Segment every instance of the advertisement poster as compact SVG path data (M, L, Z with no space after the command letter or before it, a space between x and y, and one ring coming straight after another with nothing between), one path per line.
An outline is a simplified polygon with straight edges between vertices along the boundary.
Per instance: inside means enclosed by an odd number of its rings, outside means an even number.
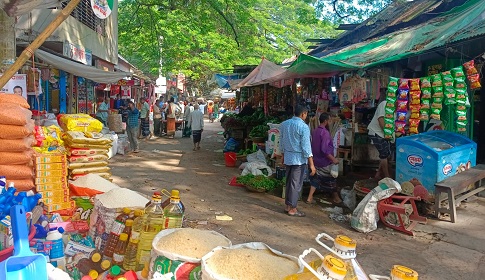
M114 0L91 0L91 6L94 13L98 18L102 19L106 19L111 13L113 9Z
M27 98L27 75L25 74L15 74L7 83L2 89L1 92L12 93L17 94L23 96L26 100Z
M129 86L121 86L121 98L123 99L127 99L131 98L131 87Z

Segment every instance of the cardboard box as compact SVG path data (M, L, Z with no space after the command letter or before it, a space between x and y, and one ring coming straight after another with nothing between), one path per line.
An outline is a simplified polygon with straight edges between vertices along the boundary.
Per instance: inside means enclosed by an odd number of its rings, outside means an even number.
M66 155L60 154L36 154L34 157L35 164L55 163L66 163L67 161Z
M36 171L55 170L66 170L67 172L67 163L65 162L61 163L44 163L36 164L35 169Z
M39 170L41 171L36 171L35 176L36 178L49 177L66 177L67 175L67 170Z
M42 199L52 198L54 199L60 197L69 197L69 189L61 189L59 190L40 191L37 193L40 193L42 195ZM64 202L68 202L66 201L61 201Z
M75 202L73 201L68 201L70 202L59 203L44 205L44 209L48 212L59 211L59 210L70 209L75 207Z
M53 176L51 177L39 177L35 178L35 184L37 185L58 184L63 183L67 184L67 176Z
M50 183L44 184L37 184L36 182L36 191L38 192L51 191L68 189L68 187L67 182L63 181L65 182Z
M68 195L66 196L58 196L44 197L44 194L43 197L38 201L43 203L46 205L52 205L66 203L70 201L70 197Z

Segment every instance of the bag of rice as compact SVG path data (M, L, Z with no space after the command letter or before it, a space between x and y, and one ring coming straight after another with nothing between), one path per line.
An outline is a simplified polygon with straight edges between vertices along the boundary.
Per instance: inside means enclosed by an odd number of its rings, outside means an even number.
M60 116L59 120L59 124L64 131L70 131L91 132L95 132L99 133L103 128L103 124L98 120L86 114L68 114Z
M17 104L18 105L26 109L30 109L30 105L28 103L26 99L21 96L15 94L9 93L2 93L4 92L0 93L0 104L5 105L5 103Z
M33 179L15 179L11 180L7 180L7 187L12 181L14 184L14 186L18 192L25 191L27 191L35 189L35 187Z
M0 124L0 138L3 139L22 139L27 137L33 134L34 128L34 122L33 120L29 120L27 124L24 126L8 125Z
M150 266L150 278L156 273L164 275L171 273L175 276L171 279L200 279L199 275L201 270L200 263L203 256L218 246L231 246L231 241L227 238L219 233L214 231L203 230L188 228L179 228L175 229L166 229L157 234L152 243L151 259Z
M8 139L0 139L0 147L1 147L3 151L14 152L21 152L31 150L32 146L34 140L33 137L26 137L28 138L16 139L12 139L14 140Z
M75 131L68 131L66 134L65 139L71 143L84 144L104 145L111 144L111 140L103 137L103 134L97 133L86 133ZM88 135L90 136L85 136Z
M202 270L202 278L209 280L221 280L225 279L242 280L255 280L278 279L283 279L287 276L304 271L297 258L292 256L286 255L269 247L265 243L253 242L226 247L218 247L203 257L201 262Z
M120 187L118 185L114 184L95 173L91 173L80 177L73 181L69 181L69 187L73 196L87 196L92 197L97 194L101 194Z
M33 162L33 152L31 151L17 152L6 152L0 151L0 165L31 165ZM0 148L2 148L1 145Z
M108 161L108 157L105 155L94 155L90 156L72 156L68 157L68 161L71 163L88 162L107 161Z
M33 177L33 168L29 166L25 165L0 165L0 173L1 175L6 177L8 181L9 180L28 179L34 178Z
M70 174L75 175L81 175L93 173L102 173L109 172L110 170L110 168L106 166L101 166L99 167L90 167L74 169L70 170Z
M90 217L89 230L89 235L94 239L96 248L103 252L105 244L110 233L115 219L122 211L125 206L133 210L138 209L144 209L149 200L137 192L124 188L116 188L104 193L96 195L94 198L94 209Z
M103 167L108 165L108 162L106 161L97 161L95 162L87 162L73 163L69 163L68 169L72 170L74 169L78 169L96 167Z
M6 103L8 104L2 104L2 106L0 112L0 124L11 125L17 125L19 126L26 125L28 120L32 119L32 113L31 111L16 104Z
M84 155L82 156L99 155L107 155L108 151L108 149L96 149L78 148L70 148L72 149L68 149L68 155L71 156L77 156Z

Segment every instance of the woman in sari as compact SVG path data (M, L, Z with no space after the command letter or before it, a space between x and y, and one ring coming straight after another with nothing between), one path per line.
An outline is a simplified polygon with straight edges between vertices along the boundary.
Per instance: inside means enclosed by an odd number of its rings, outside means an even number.
M174 102L174 98L172 97L169 101L169 103L167 107L167 136L172 139L173 139L175 135L176 125L175 120L176 122L176 112L177 106Z

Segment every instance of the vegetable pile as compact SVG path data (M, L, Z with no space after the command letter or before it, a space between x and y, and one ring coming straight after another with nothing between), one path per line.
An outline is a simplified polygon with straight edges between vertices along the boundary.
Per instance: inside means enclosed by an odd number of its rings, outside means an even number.
M271 191L278 187L283 185L284 181L273 178L267 177L263 175L261 175L255 176L251 174L247 174L247 175L240 176L236 178L237 183L239 183L252 188L261 190L262 189L266 191Z
M258 125L256 126L250 131L249 136L253 138L258 137L267 138L268 134L269 126L265 124L263 125Z

